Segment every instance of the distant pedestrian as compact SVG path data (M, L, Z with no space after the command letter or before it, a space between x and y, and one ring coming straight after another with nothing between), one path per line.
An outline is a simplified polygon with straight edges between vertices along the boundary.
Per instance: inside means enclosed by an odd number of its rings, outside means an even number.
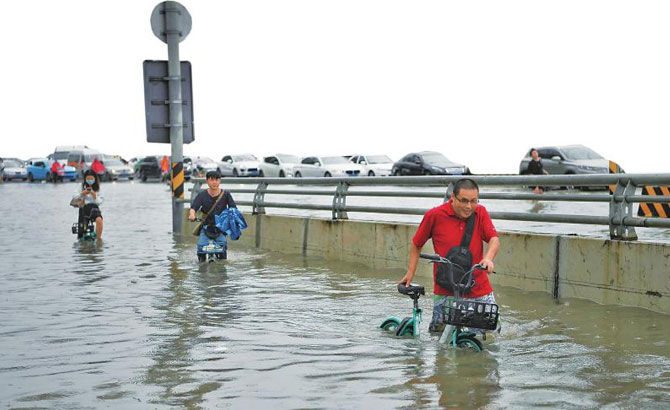
M163 156L162 160L161 161L161 177L163 182L164 182L168 179L169 167L169 161L167 157L168 156Z
M91 165L91 170L99 176L105 173L105 168L102 162L96 157L95 156Z
M61 183L63 179L63 168L59 161L54 161L54 162L51 167L50 171L51 175L51 181L54 183L58 182L60 179Z
M540 158L538 152L535 148L531 148L531 160L528 165L527 170L527 174L532 175L545 175L549 173L544 169ZM536 194L542 194L544 191L544 187L540 186L531 186Z

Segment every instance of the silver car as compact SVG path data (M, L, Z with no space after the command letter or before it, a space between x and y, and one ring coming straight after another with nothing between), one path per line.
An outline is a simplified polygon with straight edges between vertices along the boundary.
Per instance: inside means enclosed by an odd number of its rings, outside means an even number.
M222 176L231 176L235 177L252 176L258 176L260 172L260 161L252 154L240 154L236 155L224 155L218 164L218 170Z
M372 176L390 176L392 172L393 162L387 155L354 155L349 158L350 162L361 165L363 169L363 175Z
M300 163L294 167L294 177L353 177L362 175L363 169L360 165L351 163L344 156L326 156L320 157L315 156L304 158Z
M582 145L569 145L567 146L551 146L537 147L538 154L543 167L549 174L592 174L609 173L609 161L591 149ZM521 161L519 167L519 174L526 174L528 165L531 160L530 154L531 150L529 150Z
M7 181L15 179L19 179L24 181L28 178L27 171L26 167L24 162L16 158L5 158L3 162L2 171L2 179Z
M284 154L276 154L268 157L264 157L262 162L260 164L260 171L259 176L264 177L293 177L294 167L301 162L300 158L294 155Z

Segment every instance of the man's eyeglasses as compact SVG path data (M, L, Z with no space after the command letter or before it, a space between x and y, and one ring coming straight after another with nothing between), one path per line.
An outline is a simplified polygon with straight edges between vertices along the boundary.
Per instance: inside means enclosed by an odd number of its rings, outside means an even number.
M464 205L470 204L473 205L477 205L478 203L478 198L475 198L471 200L464 198L459 198L456 196L453 197L460 203Z

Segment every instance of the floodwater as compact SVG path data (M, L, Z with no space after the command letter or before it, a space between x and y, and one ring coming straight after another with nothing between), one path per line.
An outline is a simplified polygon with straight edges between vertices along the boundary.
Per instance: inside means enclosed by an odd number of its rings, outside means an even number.
M341 409L360 408L456 408L667 409L670 405L670 317L641 309L598 305L584 300L553 300L549 295L501 287L495 289L503 318L503 332L488 343L483 354L439 345L437 337L426 332L432 310L430 297L419 300L425 316L419 338L397 338L377 328L387 315L403 316L411 314L411 300L395 292L395 282L404 272L395 269L373 271L363 266L258 250L231 242L228 261L202 265L196 263L194 238L176 238L172 236L169 195L164 184L121 183L103 184L105 231L101 243L79 243L69 231L77 213L68 204L76 184L0 184L0 207L5 212L0 227L0 408L122 408L126 409L209 408Z

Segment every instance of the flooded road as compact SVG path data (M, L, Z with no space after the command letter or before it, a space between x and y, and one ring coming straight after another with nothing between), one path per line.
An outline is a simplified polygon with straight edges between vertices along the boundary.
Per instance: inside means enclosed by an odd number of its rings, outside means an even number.
M395 282L403 273L398 270L371 270L363 266L263 251L231 243L227 262L200 265L196 262L194 238L175 239L171 233L169 192L163 184L121 183L103 184L105 231L101 243L79 243L69 231L77 213L68 205L76 184L0 184L0 207L6 215L0 222L0 408L274 408L278 409L411 408L607 408L664 409L670 407L670 317L640 309L597 305L584 300L552 300L550 295L500 287L495 290L503 317L503 331L481 354L439 346L438 337L426 331L432 309L430 297L420 299L425 318L419 338L397 338L377 328L387 315L411 315L411 301L395 291Z

